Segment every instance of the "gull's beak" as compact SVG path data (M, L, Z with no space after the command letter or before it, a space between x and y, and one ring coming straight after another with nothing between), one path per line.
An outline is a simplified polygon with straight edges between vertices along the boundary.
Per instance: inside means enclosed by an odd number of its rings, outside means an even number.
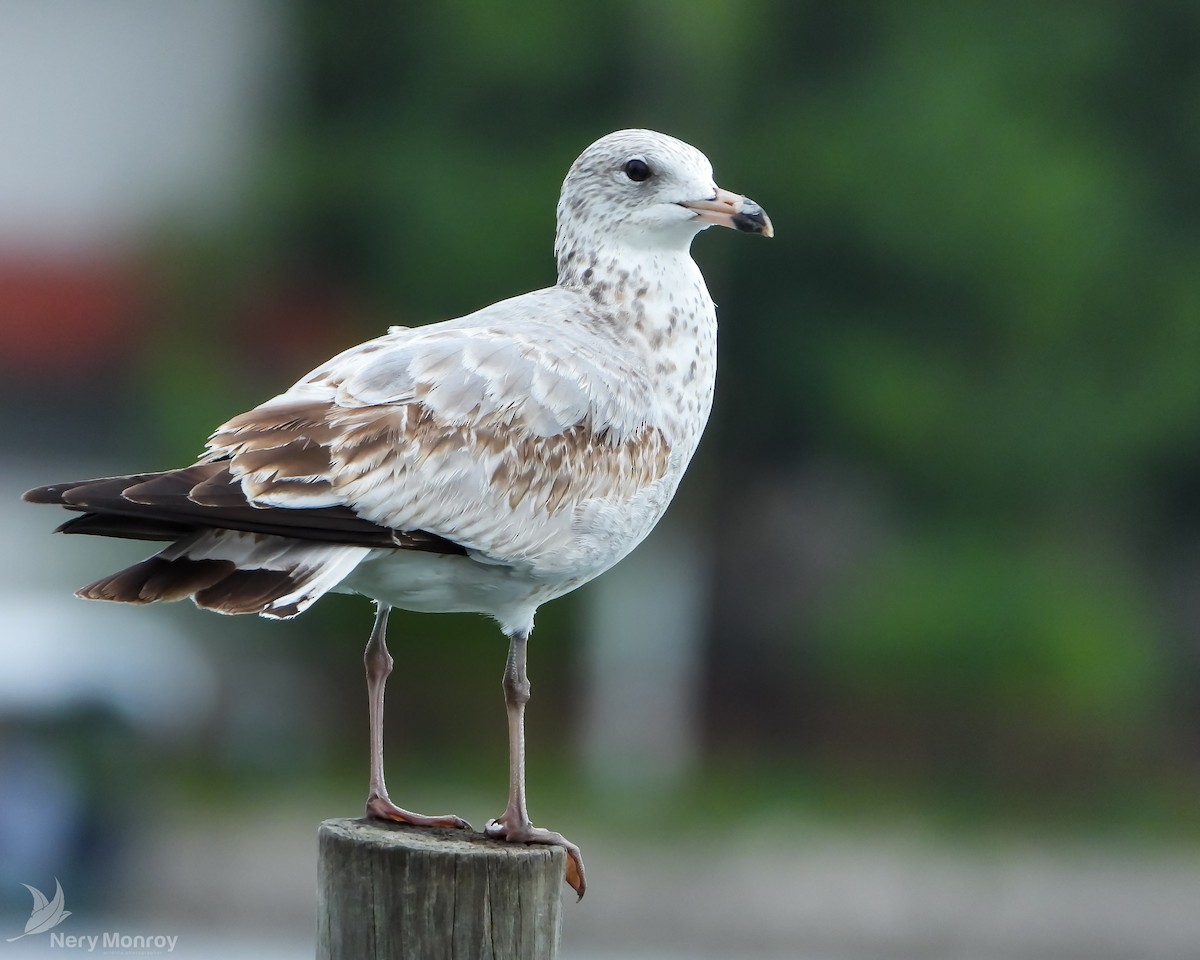
M696 219L709 223L732 228L743 232L759 234L769 237L773 236L773 227L769 218L763 209L755 202L746 197L718 188L715 198L682 202L679 205L696 212Z

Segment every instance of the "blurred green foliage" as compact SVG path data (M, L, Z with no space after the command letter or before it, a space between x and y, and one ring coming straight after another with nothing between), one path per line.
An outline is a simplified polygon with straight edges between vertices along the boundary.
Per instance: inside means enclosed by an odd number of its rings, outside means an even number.
M941 537L934 531L894 546L860 572L861 581L832 608L824 664L857 698L891 700L900 691L914 701L908 707L964 720L1015 710L1047 727L1062 724L1084 728L1101 737L1137 736L1152 717L1163 679L1162 652L1155 647L1158 625L1138 594L1110 568L1091 559L1038 550L1014 550L985 541L974 534Z
M759 199L778 225L771 245L703 237L696 248L722 312L722 364L715 421L684 495L704 502L718 546L739 536L720 527L725 508L746 496L746 478L826 461L868 481L878 525L864 559L809 605L752 633L729 625L716 636L710 734L731 723L784 756L826 734L805 726L813 712L878 712L880 726L923 717L933 737L959 721L1009 731L1017 751L1037 739L1050 758L1131 756L1185 767L1198 741L1180 734L1199 713L1195 614L1171 590L1200 546L1200 513L1193 504L1200 459L1200 8L1193 3L863 2L530 2L393 6L302 0L295 5L294 87L277 120L243 221L200 262L167 282L164 341L191 329L192 353L157 349L147 361L165 438L191 437L300 374L325 353L395 324L433 321L551 281L555 189L571 159L589 142L616 126L654 126L697 144L713 159L719 183ZM252 392L222 360L230 342L267 343L280 307L300 301L312 309L301 350L252 352ZM534 659L565 710L571 694L569 632L546 626ZM219 412L191 379L199 353L231 376ZM461 627L420 625L442 641L411 653L413 668L436 669ZM454 710L498 710L492 674ZM767 711L755 699L766 689L798 703ZM1004 762L981 748L971 763L1003 774Z

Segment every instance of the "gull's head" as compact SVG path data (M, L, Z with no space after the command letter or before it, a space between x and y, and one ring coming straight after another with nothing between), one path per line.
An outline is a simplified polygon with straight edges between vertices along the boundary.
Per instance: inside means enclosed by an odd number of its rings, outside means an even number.
M565 179L558 206L558 226L555 249L561 267L565 255L592 242L597 247L623 247L686 250L695 234L711 225L726 226L744 232L772 236L773 230L768 216L753 200L717 187L709 160L697 149L677 139L653 131L633 129L612 133L591 144L572 165Z

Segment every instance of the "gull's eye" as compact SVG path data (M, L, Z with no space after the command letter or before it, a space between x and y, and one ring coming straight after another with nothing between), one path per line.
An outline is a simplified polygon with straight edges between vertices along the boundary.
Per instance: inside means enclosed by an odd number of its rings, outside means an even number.
M622 168L627 177L634 182L641 182L647 180L652 174L651 168L643 159L635 157L626 161Z

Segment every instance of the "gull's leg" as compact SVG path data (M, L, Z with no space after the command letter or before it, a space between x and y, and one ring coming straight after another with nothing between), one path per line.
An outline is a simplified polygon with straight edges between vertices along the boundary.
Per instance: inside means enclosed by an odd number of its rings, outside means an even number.
M510 638L508 658L503 679L509 738L509 784L508 801L504 814L486 823L485 832L490 837L520 842L549 844L563 847L568 855L566 881L582 899L586 885L583 865L579 848L559 833L532 826L526 804L524 721L525 706L530 697L530 685L526 670L527 633L514 633Z
M394 662L386 647L386 628L390 607L379 601L374 627L364 653L369 702L370 737L371 741L369 796L366 805L366 815L371 818L391 820L419 826L471 828L467 822L456 816L427 816L413 813L397 806L389 799L384 780L383 757L383 734L384 688Z

